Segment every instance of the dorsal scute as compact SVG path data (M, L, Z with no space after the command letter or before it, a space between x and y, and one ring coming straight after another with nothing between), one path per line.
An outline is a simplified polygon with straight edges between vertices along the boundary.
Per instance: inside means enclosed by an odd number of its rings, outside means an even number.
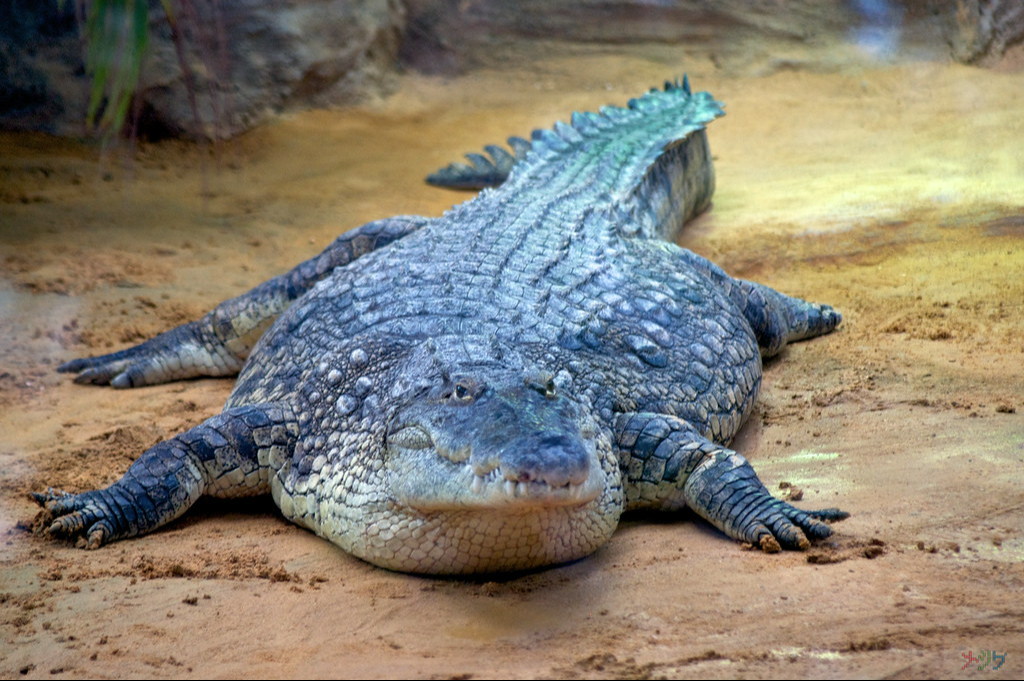
M545 128L533 130L532 137L533 142L532 150L543 158L548 159L569 151L573 143L568 141L551 129Z
M611 123L596 113L590 112L573 112L571 119L572 127L583 136L588 136L597 134L611 126Z
M525 158L526 154L530 151L531 145L529 141L521 137L513 136L507 139L509 146L513 151L517 161Z
M572 144L581 142L583 138L580 131L577 130L573 125L565 123L561 121L557 121L554 126L555 132L564 140Z

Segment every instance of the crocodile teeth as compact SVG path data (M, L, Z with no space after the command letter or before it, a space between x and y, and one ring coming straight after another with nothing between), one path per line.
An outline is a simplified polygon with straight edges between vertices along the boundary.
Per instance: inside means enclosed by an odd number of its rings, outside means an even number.
M541 481L525 482L501 478L499 471L495 470L483 475L474 472L470 486L471 493L476 496L482 496L491 493L500 492L511 498L530 498L538 494L543 494L542 490L552 493L562 494L569 499L579 501L585 494L585 486L581 484L568 484L558 487L554 487Z

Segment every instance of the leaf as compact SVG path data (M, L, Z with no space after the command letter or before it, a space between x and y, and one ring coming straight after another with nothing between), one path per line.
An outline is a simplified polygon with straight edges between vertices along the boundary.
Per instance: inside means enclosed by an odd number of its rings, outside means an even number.
M92 79L87 115L88 124L100 129L106 139L123 129L128 117L128 111L137 88L142 64L148 44L148 3L144 0L93 0L88 3L83 30L86 43L86 69Z

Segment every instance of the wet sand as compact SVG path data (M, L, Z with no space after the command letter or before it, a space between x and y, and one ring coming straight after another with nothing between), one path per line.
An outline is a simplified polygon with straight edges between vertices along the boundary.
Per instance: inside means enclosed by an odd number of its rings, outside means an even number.
M665 48L588 49L534 61L527 70L483 69L455 79L406 75L393 97L355 110L296 114L211 151L175 142L141 146L135 163L98 162L95 147L33 135L0 133L0 539L0 677L591 677L1019 677L1024 665L1024 232L1024 78L1019 70L987 71L927 60L807 68L793 63L743 75L723 74L707 56L668 57ZM338 233L372 219L403 213L435 215L467 197L424 186L422 177L463 154L608 102L616 104L683 72L727 104L727 115L709 128L719 184L712 210L686 228L680 242L738 275L841 309L845 322L833 335L793 346L767 365L760 404L734 444L778 495L801 491L803 508L838 506L853 514L811 552L765 555L732 542L691 515L628 517L607 546L575 564L500 580L439 580L391 573L363 563L281 518L269 499L237 503L202 502L179 521L149 536L86 552L27 532L36 511L26 494L51 485L75 491L110 484L147 447L218 413L233 381L205 379L127 391L76 386L53 369L64 360L125 347L185 321L322 250ZM966 652L1006 654L1000 670L963 670Z

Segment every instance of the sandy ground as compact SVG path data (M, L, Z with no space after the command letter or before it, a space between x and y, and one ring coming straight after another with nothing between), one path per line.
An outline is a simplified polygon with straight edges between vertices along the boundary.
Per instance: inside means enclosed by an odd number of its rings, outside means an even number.
M295 115L210 152L178 143L142 146L135 163L98 162L95 148L33 135L0 135L0 677L600 677L1019 677L1024 671L1024 116L1024 79L1019 68L984 71L929 60L849 64L782 60L734 74L712 58L660 49L589 50L448 80L406 76L394 97L359 110ZM741 276L842 309L845 322L836 334L792 347L767 365L762 400L736 442L772 490L791 482L808 508L838 505L851 513L829 541L806 553L762 554L733 543L694 517L628 517L606 547L574 564L500 580L441 580L395 574L367 565L280 518L270 500L200 504L181 520L149 536L86 552L28 532L36 510L26 493L52 485L78 491L112 483L142 450L219 412L232 381L200 380L129 391L76 386L53 370L60 361L127 346L189 319L321 250L337 233L372 219L400 213L437 214L462 197L424 186L421 177L462 154L607 102L618 103L683 71L727 104L728 115L710 127L719 180L714 208L687 228L681 242ZM1006 655L1001 668L964 665L968 656Z

